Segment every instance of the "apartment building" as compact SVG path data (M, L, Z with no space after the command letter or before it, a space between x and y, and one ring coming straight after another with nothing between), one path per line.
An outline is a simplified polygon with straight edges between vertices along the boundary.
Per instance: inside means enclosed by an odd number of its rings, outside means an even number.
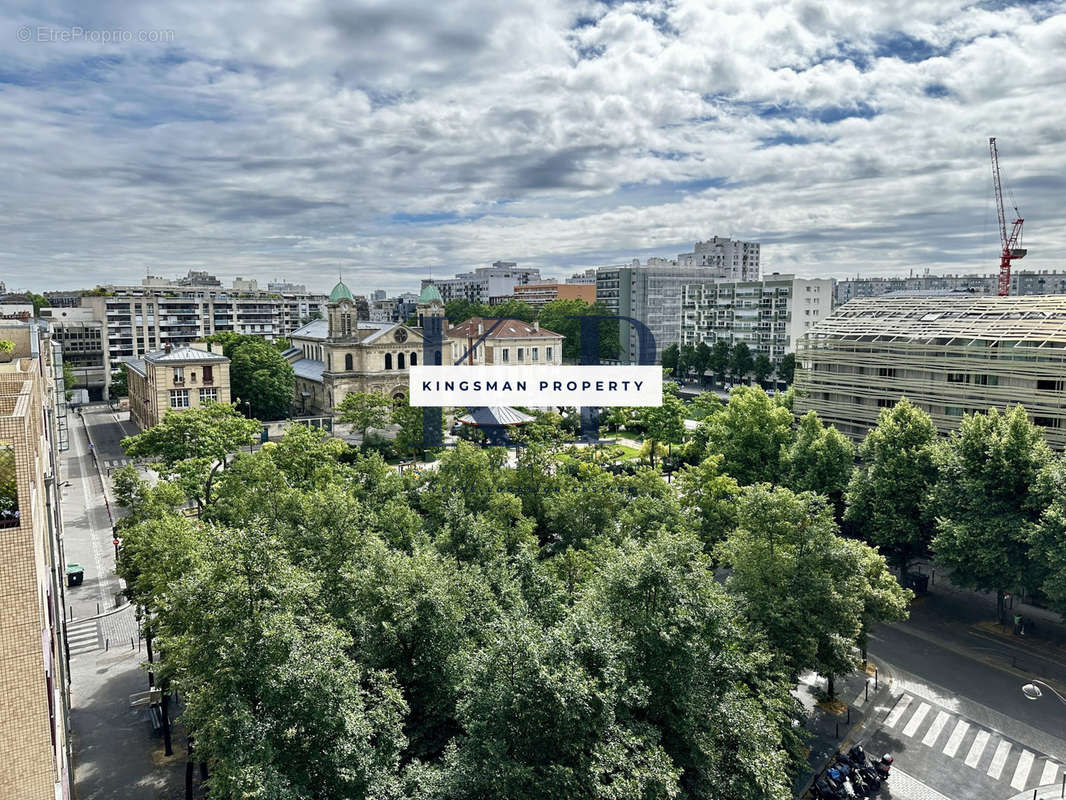
M0 646L4 658L0 686L0 797L27 800L70 799L74 790L68 738L69 682L64 646L64 587L65 565L61 544L62 524L58 493L58 451L65 448L65 412L60 348L42 323L0 322L0 338L16 344L11 359L0 364L0 588Z
M208 346L201 343L199 347L193 346L173 347L167 344L162 350L147 354L142 358L128 358L126 362L130 417L143 430L157 425L169 410L182 410L201 407L212 402L228 403L232 402L229 375L230 359L224 356L218 343Z
M463 359L464 364L476 365L537 366L562 364L562 346L565 336L540 327L536 321L530 324L515 320L499 322L495 320L474 317L458 325L446 328L446 347L450 349L452 365Z
M797 343L806 332L832 312L834 280L830 279L798 279L794 275L774 273L758 281L717 281L688 284L682 288L680 345L694 345L704 342L711 346L721 340L733 345L740 342L746 343L753 354L766 354L773 362L795 350Z
M181 347L216 333L230 331L272 340L287 337L307 322L323 315L326 296L304 292L282 293L259 290L254 281L237 279L242 289L226 289L211 275L191 271L186 277L173 281L149 276L138 286L104 286L81 294L79 311L87 310L87 314L72 315L64 309L51 309L50 317L61 340L83 338L87 320L99 321L105 361L102 367L86 365L90 398L108 399L112 373L121 368L125 360L161 350L166 346ZM362 319L368 317L363 300Z
M940 433L953 431L964 414L1022 403L1033 422L1043 427L1048 442L1059 451L1066 447L1066 296L998 296L946 295L931 297L883 297L852 300L810 329L797 348L795 411L799 416L811 410L849 436L859 440L873 426L881 410L894 405L902 395L929 414Z
M596 299L596 289L594 284L571 284L551 282L515 285L513 293L510 297L493 299L499 302L509 299L519 300L528 304L537 311L548 303L558 299L578 299L590 304L595 303Z
M931 274L927 271L920 275L854 278L837 280L835 301L838 305L855 298L880 296L897 292L953 292L986 295L996 295L998 291L998 273L945 274L941 275ZM1066 272L1053 270L1012 270L1009 295L1014 296L1024 295L1066 294Z
M539 268L519 268L516 262L496 261L489 267L480 267L471 272L459 274L449 279L423 279L421 283L422 290L431 284L438 289L445 303L462 298L470 301L488 304L493 297L508 297L512 295L515 286L537 282L541 280Z
M706 241L697 241L692 252L678 255L676 261L677 265L705 267L721 271L726 278L741 281L757 280L760 275L760 243L735 240L730 238L715 236Z
M596 268L589 268L580 273L575 273L568 278L566 283L572 285L596 285Z

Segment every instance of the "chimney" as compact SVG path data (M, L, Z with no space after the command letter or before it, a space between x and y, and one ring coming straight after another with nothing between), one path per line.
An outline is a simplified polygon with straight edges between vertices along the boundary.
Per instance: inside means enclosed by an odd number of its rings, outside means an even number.
M480 336L484 334L484 328L483 323L480 319L477 326L477 330L478 336Z
M170 354L172 350L172 346L169 342L164 345L164 351L166 354Z
M532 324L532 328L534 332L538 332L539 330L539 322L538 320L534 320Z

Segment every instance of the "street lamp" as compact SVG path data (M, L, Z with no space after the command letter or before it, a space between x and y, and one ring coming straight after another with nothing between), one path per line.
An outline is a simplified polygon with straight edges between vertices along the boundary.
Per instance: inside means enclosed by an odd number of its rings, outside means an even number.
M1062 702L1066 705L1066 698L1048 684L1042 681L1034 679L1029 683L1022 686L1022 692L1028 700L1034 701L1039 699L1044 695L1039 686L1042 686L1049 691Z

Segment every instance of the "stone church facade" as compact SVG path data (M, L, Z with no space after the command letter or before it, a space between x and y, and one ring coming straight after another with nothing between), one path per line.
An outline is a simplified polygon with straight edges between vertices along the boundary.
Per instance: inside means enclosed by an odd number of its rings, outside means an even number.
M372 392L384 394L398 401L407 396L409 384L409 367L422 364L424 346L421 329L399 323L359 320L355 300L342 280L332 290L327 306L327 318L309 322L290 335L291 347L284 353L292 365L296 376L296 405L301 414L330 414L351 392ZM426 316L444 316L444 305L435 287L427 287L419 298L418 317L420 325ZM439 354L435 353L435 362L439 363Z

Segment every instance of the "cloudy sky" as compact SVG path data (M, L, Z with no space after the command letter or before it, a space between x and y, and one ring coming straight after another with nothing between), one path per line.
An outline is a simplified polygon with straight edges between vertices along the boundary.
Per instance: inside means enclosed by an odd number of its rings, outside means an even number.
M411 289L427 274L440 276L507 258L563 276L578 268L683 252L698 238L726 235L761 241L764 269L826 275L906 273L910 269L995 271L998 248L987 137L998 136L1005 183L1023 212L1030 268L1066 267L1066 3L812 0L655 0L651 2L412 0L209 2L5 1L0 12L0 281L37 290L139 280L147 271L165 276L203 267L223 277L289 278L325 290L341 271L354 289Z

